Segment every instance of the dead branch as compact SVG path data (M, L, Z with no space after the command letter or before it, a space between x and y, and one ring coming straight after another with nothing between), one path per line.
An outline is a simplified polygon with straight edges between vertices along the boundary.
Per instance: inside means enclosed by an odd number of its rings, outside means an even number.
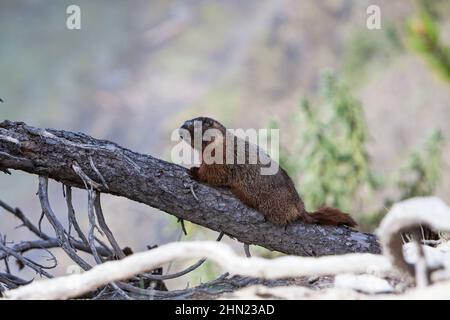
M20 254L22 254L28 251L38 249L44 249L59 248L60 244L59 240L48 235L40 231L38 227L33 224L19 208L14 208L0 200L0 206L4 208L6 211L11 213L23 223L18 227L24 226L41 239L42 240L26 241L22 241L12 246L11 249ZM71 238L69 243L76 249L88 253L92 252L87 241L82 241ZM106 247L95 247L101 256L108 257L113 253ZM69 202L71 207L71 192L70 188L66 188L66 198ZM8 256L6 253L0 251L0 260L4 259ZM73 216L73 221L76 226L78 224L72 206ZM79 235L82 240L85 237L78 225Z
M58 248L60 247L60 243L58 239L54 238L49 238L51 239L44 240L26 241L22 241L10 247L13 250L21 254L31 250L47 249ZM83 252L90 253L91 251L89 247L78 241L72 241L73 246L74 245L75 249L83 251ZM97 251L104 257L110 256L110 252L100 247L96 247ZM0 260L5 259L7 255L5 252L0 252Z
M32 222L25 216L19 208L13 208L7 204L0 200L0 207L4 208L7 211L11 213L20 220L23 224L17 227L21 227L23 226L27 228L33 233L39 237L45 240L49 239L50 237L44 233L41 232L38 227L34 226Z
M450 280L444 282L435 284L422 289L416 288L408 290L403 294L396 295L392 294L371 295L343 288L329 288L318 290L308 288L300 286L286 286L270 287L259 285L253 286L236 291L223 298L236 300L237 299L247 300L266 299L284 299L307 300L360 300L364 299L377 300L438 300L446 300L450 299Z
M8 258L12 256L19 260L22 264L31 268L37 272L46 276L52 276L42 270L56 267L57 261L55 257L48 249L61 247L82 269L88 270L92 267L78 256L73 249L78 247L88 253L93 255L97 263L101 263L104 261L98 253L98 249L95 245L95 241L100 242L92 233L86 246L83 242L70 237L70 232L66 232L54 214L49 203L47 190L48 186L48 179L44 177L39 177L39 192L44 214L49 220L59 238L53 239L42 233L37 233L43 240L37 241L21 242L9 248L6 245L6 237L0 239L0 260L5 260L6 270L6 275L0 277L0 283L11 289L30 283L25 281L13 281L13 279L21 279L16 276L12 275L8 263ZM46 251L51 256L51 260L55 262L53 266L44 266L22 256L23 253L33 249L38 249ZM126 287L129 292L133 293L137 290L128 290L134 286L121 282L108 284L105 289L112 288L108 292L123 299L133 299L121 287ZM160 277L161 279L150 279L154 274L145 275L140 275L135 279L138 280L143 277L148 280L161 280L166 277L170 279L186 274L202 264L197 264L178 273L169 275L154 275L154 277ZM23 221L26 218L18 208L14 209L5 203L1 202L2 207ZM93 190L89 189L88 200L90 215L91 220L93 215L94 198L95 194ZM30 221L26 219L24 225L28 227L31 232L36 233L37 227ZM102 248L108 259L114 258L111 251L105 244ZM73 224L78 225L77 221L70 203L69 214L72 210ZM69 188L66 195L70 200L71 194ZM85 237L80 228L79 232L80 238ZM68 235L61 240L61 235ZM91 228L92 231L95 226L95 221ZM100 201L98 198L98 204L100 207ZM105 220L103 225L107 227Z
M103 212L101 207L100 194L99 192L96 192L96 194L94 202L95 213L97 218L97 220L101 229L107 238L114 251L115 255L120 259L126 257L116 240L113 234L109 228L104 217Z
M89 185L98 191L126 197L159 209L181 218L231 236L244 243L259 245L268 249L296 255L317 256L355 252L380 253L380 248L375 235L358 232L345 227L332 227L295 223L285 228L266 222L261 214L247 207L238 200L227 190L215 188L193 181L183 167L128 150L108 141L98 140L83 134L59 130L35 128L20 122L3 121L0 125L0 170L15 169L51 178L73 187L86 188L85 181L89 178ZM92 177L99 177L100 182L93 181Z
M204 241L202 242L192 242L172 243L144 252L136 253L121 260L105 262L83 273L43 281L39 281L23 287L5 292L5 297L13 299L66 299L79 296L113 282L131 278L135 275L143 273L175 260L181 260L203 258L207 257L231 273L269 279L290 277L304 275L320 275L353 272L366 272L370 270L386 271L391 269L391 265L387 259L381 255L365 254L350 254L342 256L329 256L314 258L287 256L271 260L260 258L246 258L238 256L227 245L215 242Z
M28 281L16 276L9 273L1 273L0 271L0 284L2 283L6 285L9 289L14 289L24 285L30 284L33 280Z
M79 256L75 251L70 244L69 239L64 228L57 218L50 206L48 195L48 178L44 177L39 177L39 190L38 192L41 205L43 211L48 220L56 232L57 238L61 247L64 251L73 261L79 265L85 270L90 270L91 266Z
M450 208L440 199L436 197L417 197L396 203L391 209L381 223L377 231L383 247L383 252L393 265L403 272L415 277L416 282L420 287L429 284L434 267L427 263L422 243L418 240L422 238L421 231L421 226L425 226L431 230L436 232L441 231L450 231ZM403 252L403 242L402 233L410 233L416 236L413 238L418 256L414 264L409 263L405 258Z
M48 272L44 270L43 266L42 266L31 260L22 256L21 254L14 250L8 247L1 242L0 243L0 250L6 253L6 257L11 256L20 261L23 265L27 266L35 271L35 272L48 278L53 278L53 275L49 274Z
M63 185L65 192L66 203L68 210L69 232L69 237L70 235L70 227L73 226L78 236L81 240L86 246L87 248L89 245L87 239L77 221L74 208L73 209L72 198L72 190L70 186L67 186Z

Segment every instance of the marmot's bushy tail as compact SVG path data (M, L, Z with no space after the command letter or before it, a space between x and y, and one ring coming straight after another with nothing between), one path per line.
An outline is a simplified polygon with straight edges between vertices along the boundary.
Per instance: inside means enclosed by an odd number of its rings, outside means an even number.
M342 212L338 209L329 207L322 207L309 215L314 219L313 223L325 225L346 225L350 227L355 227L357 224L350 215Z

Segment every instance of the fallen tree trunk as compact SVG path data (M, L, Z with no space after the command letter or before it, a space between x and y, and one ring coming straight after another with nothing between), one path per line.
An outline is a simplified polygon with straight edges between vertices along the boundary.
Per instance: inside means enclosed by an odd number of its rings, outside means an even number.
M249 208L237 199L227 190L211 187L192 180L185 168L150 156L137 153L119 146L109 141L95 139L84 134L52 129L42 129L29 126L21 122L3 121L0 125L0 170L16 169L48 177L73 187L86 188L83 181L90 178L93 186L101 192L120 196L152 206L175 216L226 234L246 244L253 244L288 254L307 256L317 256L355 252L380 253L380 248L377 238L371 234L358 232L345 227L332 227L294 223L285 228L266 222L261 214Z

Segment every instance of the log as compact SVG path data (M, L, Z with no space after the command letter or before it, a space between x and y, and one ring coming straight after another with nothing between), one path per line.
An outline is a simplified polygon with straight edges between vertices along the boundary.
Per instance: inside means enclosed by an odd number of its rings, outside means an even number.
M36 128L21 122L7 121L0 122L0 170L7 172L11 169L20 170L42 176L46 176L69 186L80 188L87 188L79 174L84 174L90 179L97 190L137 201L218 232L222 232L244 243L262 246L268 249L288 254L304 256L318 256L351 253L380 253L380 246L375 235L356 231L344 226L339 227L312 225L296 222L284 227L265 222L262 214L248 207L232 195L229 190L209 186L192 180L184 167L126 149L112 142L93 138L85 134L61 130Z

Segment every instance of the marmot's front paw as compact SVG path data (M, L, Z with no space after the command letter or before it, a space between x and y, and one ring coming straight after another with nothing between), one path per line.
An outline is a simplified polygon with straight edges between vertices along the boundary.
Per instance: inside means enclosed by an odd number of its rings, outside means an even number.
M197 180L199 179L198 174L199 167L191 167L189 170L189 175L190 175L192 179Z

